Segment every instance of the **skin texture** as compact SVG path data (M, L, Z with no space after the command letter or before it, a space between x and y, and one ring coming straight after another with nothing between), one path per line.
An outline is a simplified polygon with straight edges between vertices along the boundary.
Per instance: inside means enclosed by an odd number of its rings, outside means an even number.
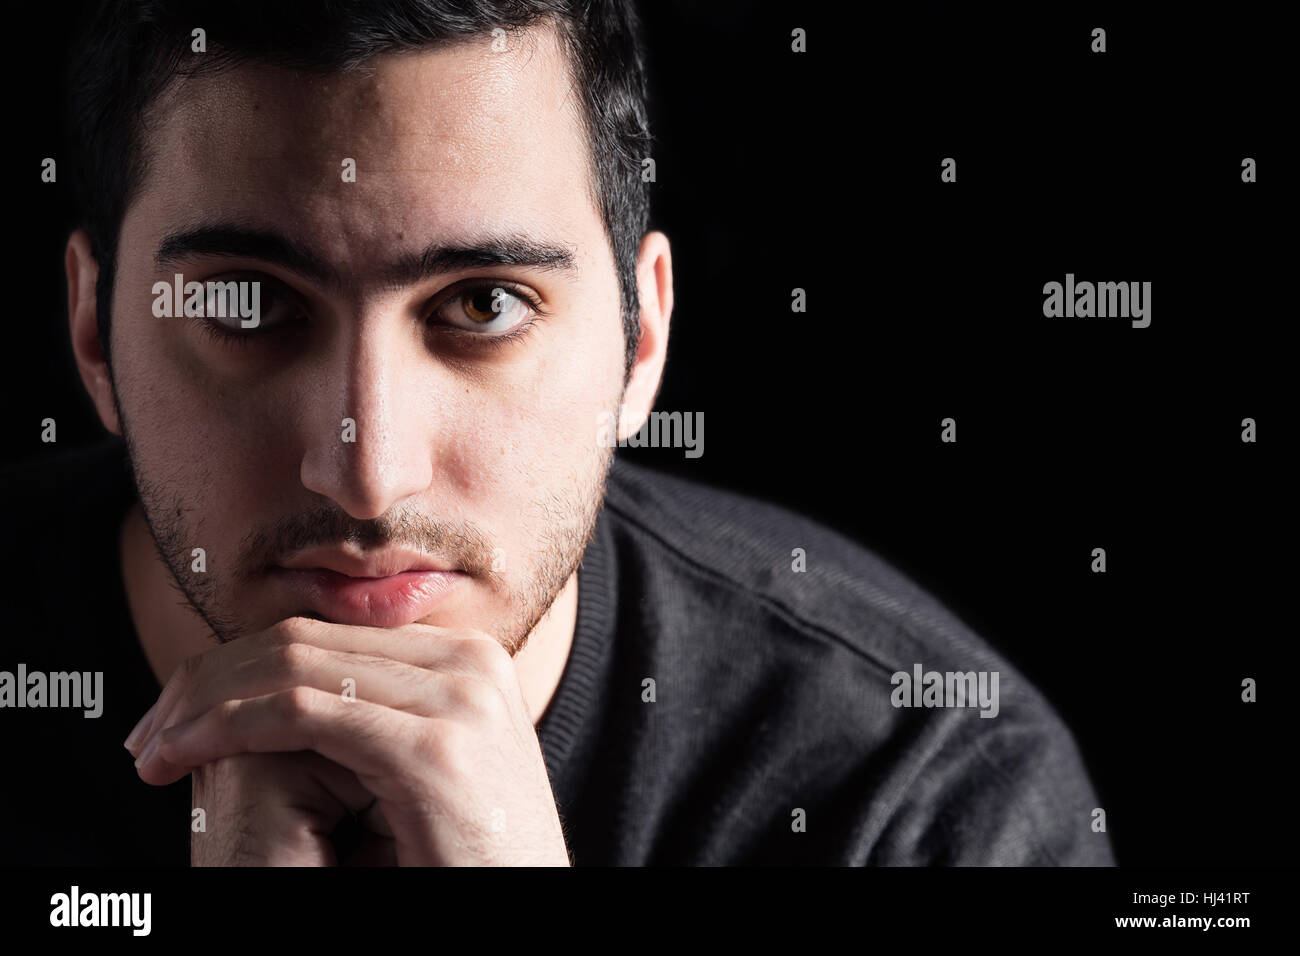
M590 157L564 59L552 29L541 25L513 37L506 52L491 52L490 39L378 58L354 73L313 76L255 64L177 84L160 99L149 141L151 167L122 224L113 305L111 377L95 330L95 264L85 233L73 233L66 252L72 342L82 378L107 429L126 436L142 504L122 523L121 550L128 603L164 695L128 741L144 780L159 785L193 772L196 800L219 825L195 845L195 862L337 863L326 836L347 812L360 813L369 838L356 862L443 863L568 862L535 731L568 660L576 612L576 567L597 514L611 451L595 440L601 415L625 405L620 437L645 421L661 377L672 304L671 261L665 236L647 233L638 262L641 342L626 388L616 266L590 188ZM362 559L395 542L462 570L461 582L429 614L397 627L332 622L266 567L287 559L303 535ZM154 316L154 285L178 272L188 281L260 279L264 286L263 323L246 346L213 341L196 318ZM254 258L202 256L158 266L154 257L166 235L216 222L276 231L313 250L341 279L335 287ZM572 272L518 265L473 267L400 286L384 279L386 265L435 241L467 243L488 235L521 236L573 251ZM546 314L520 338L497 347L441 327L443 320L466 324L463 292L505 283L532 293ZM241 803L263 807L256 821L233 818ZM339 176L344 157L356 160L356 182ZM356 420L355 443L341 440L344 418ZM205 549L206 571L191 570L194 547ZM355 679L357 701L344 701L339 684Z

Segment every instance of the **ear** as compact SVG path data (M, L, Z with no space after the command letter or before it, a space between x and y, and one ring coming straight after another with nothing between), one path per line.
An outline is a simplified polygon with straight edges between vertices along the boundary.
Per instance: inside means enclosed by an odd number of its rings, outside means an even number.
M666 354L673 300L673 282L670 245L666 234L653 230L643 237L638 258L637 270L640 334L638 349L622 401L618 437L622 440L637 431L647 419L661 383Z
M97 325L96 283L98 276L98 265L92 253L89 234L83 229L78 229L69 237L65 252L65 269L68 286L68 309L72 348L80 376L105 428L112 434L121 435L121 429L112 384Z

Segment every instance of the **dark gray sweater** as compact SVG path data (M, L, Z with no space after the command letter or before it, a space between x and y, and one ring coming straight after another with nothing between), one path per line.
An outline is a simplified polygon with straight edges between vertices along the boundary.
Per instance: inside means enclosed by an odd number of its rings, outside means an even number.
M598 531L580 572L580 611L573 652L556 698L538 729L577 864L1113 865L1108 837L1091 829L1097 800L1069 730L1039 693L952 614L869 551L788 511L616 461ZM980 717L980 707L894 707L894 673L913 675L918 663L924 672L999 672L997 716ZM805 571L795 571L795 549L803 549Z

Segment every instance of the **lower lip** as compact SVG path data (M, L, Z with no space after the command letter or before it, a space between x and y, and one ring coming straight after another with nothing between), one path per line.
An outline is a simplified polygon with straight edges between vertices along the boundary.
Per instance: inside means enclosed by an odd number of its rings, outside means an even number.
M355 626L398 627L412 623L427 615L452 592L466 576L462 571L409 571L378 578L352 577L325 569L300 570L279 568L276 573L324 619L336 623Z

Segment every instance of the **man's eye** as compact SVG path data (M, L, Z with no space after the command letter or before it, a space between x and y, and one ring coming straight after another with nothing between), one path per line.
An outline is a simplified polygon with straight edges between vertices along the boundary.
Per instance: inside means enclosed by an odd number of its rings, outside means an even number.
M526 321L535 305L520 293L501 286L486 286L463 291L447 299L433 314L443 322L456 328L488 335L501 335L511 331Z
M275 281L248 279L210 281L206 283L203 304L203 317L220 332L231 333L238 336L252 334L284 324L294 318L300 310L295 300Z

